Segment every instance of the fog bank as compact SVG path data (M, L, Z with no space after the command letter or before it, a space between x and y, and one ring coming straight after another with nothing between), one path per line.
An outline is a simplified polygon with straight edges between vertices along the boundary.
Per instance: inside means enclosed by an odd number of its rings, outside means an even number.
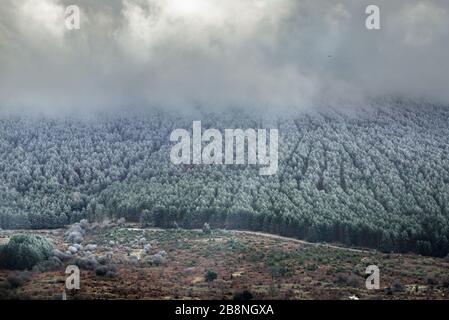
M381 9L381 31L370 31L365 28L365 7L373 1L289 0L122 0L101 1L81 0L3 0L0 6L0 109L58 113L129 109L134 107L174 109L204 108L221 110L234 107L253 108L257 110L301 110L324 104L362 103L366 98L396 95L412 98L422 98L439 103L449 103L449 63L447 57L449 49L449 2L442 0L419 0L375 1ZM81 8L81 30L67 30L64 25L65 7L74 4Z

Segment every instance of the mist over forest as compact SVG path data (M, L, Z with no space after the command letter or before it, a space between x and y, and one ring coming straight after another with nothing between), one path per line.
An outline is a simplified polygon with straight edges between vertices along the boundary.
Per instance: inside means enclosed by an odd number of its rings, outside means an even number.
M268 232L316 242L325 241L398 252L416 252L424 255L443 256L449 254L449 139L449 62L449 6L446 0L377 1L381 9L381 30L371 32L364 27L365 9L370 1L292 0L148 0L77 1L82 13L81 30L67 30L62 22L69 0L2 0L0 12L0 227L4 229L57 228L86 219L93 221L125 217L127 221L150 223L158 227L200 228L206 222L214 228L245 229ZM170 133L177 128L190 128L193 120L201 120L204 128L279 128L279 172L274 176L262 177L255 166L205 166L173 165L170 161Z
M447 107L412 102L390 101L387 107L379 105L349 115L338 110L299 115L294 118L265 119L242 113L228 115L202 114L203 127L245 128L262 127L268 123L280 128L279 155L279 170L275 176L260 176L256 165L173 165L169 159L171 144L169 140L170 132L176 128L189 128L191 121L181 117L159 113L136 116L102 117L94 120L11 117L0 122L0 203L0 227L5 228L57 228L86 218L90 221L120 218L164 228L199 228L206 222L215 228L244 229L270 232L312 241L337 241L345 244L375 248L385 251L416 252L428 255L445 256L448 252L449 225L448 215L449 179Z

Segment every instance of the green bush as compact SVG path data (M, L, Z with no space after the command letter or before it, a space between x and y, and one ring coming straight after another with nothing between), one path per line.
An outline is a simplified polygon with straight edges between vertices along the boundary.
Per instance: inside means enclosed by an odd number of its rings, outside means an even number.
M234 295L233 300L245 300L243 301L251 300L253 299L253 295L250 291L246 290L242 291L244 292L236 292Z
M0 247L0 267L8 269L17 270L31 269L35 265L40 262L44 261L51 257L53 252L53 247L49 241L39 236L31 235L17 235L12 237L7 245Z
M445 288L449 289L449 277L445 278L442 280L442 286Z
M211 282L215 280L216 278L217 280L217 273L213 271L207 271L205 274L205 281L207 282Z

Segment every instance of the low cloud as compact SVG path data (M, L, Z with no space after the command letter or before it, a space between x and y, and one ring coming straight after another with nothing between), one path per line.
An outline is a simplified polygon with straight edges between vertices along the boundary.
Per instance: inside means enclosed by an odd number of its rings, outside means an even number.
M381 31L370 31L365 28L365 8L373 1L286 0L113 0L105 2L85 0L2 0L0 15L0 109L7 110L58 112L87 112L93 110L113 110L137 107L177 109L202 108L220 109L238 107L272 110L304 109L323 104L363 103L365 98L398 95L410 98L423 98L440 103L449 103L449 64L447 60L449 29L449 4L444 0L426 0L376 1L381 10ZM67 30L64 23L65 7L74 4L81 8L81 30Z

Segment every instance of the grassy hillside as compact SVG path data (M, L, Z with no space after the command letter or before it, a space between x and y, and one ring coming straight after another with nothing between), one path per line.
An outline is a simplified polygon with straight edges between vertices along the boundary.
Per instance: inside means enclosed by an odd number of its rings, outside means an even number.
M92 227L86 235L84 248L72 255L66 260L39 265L30 272L20 272L0 270L0 298L61 299L66 277L65 268L68 264L78 264L81 270L81 290L67 291L67 299L232 299L240 297L246 290L255 299L448 299L449 295L449 262L442 259L414 255L382 254L374 251L356 250L304 243L295 240L242 232L215 230L210 234L205 234L200 231L140 229L135 226L110 226ZM374 263L380 269L380 290L368 290L365 285L366 268ZM65 251L69 245L63 238L65 230L38 231L52 241L60 251ZM89 243L96 243L96 249L90 252L85 250ZM0 241L11 234L4 230L0 235ZM157 261L155 256L164 256ZM216 277L207 276L213 273Z

